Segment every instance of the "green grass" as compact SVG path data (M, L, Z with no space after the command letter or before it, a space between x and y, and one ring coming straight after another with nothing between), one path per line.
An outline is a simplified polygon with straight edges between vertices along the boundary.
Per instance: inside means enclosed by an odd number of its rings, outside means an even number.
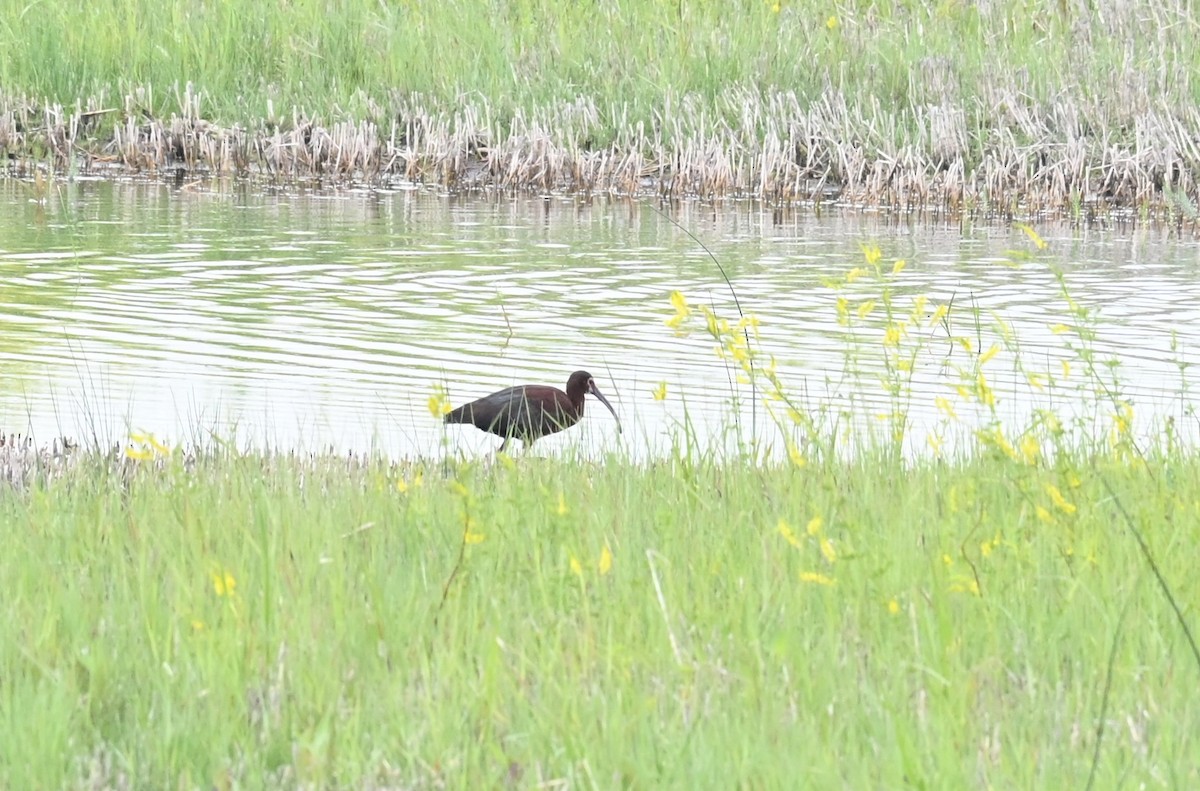
M225 454L186 469L177 458L159 469L89 456L63 478L0 498L5 537L0 606L0 774L6 787L492 787L561 779L580 786L689 787L1060 788L1081 786L1089 771L1098 717L1107 722L1096 785L1195 785L1200 672L1125 523L1122 508L1145 535L1190 617L1198 604L1192 549L1200 542L1200 458L1183 454L1142 464L1079 455L1032 467L996 454L906 466L881 457L797 467L672 461L648 466L526 458L510 463L419 469ZM1107 709L1101 708L1109 651L1119 633ZM833 582L803 581L809 571Z
M61 0L0 0L0 83L8 96L32 95L67 103L105 92L112 103L146 85L154 92L146 109L159 116L178 109L177 92L189 81L205 94L204 116L229 124L265 118L271 101L278 118L296 106L325 117L387 116L389 96L422 94L430 111L454 114L466 105L486 107L500 127L518 111L534 116L555 111L581 96L593 101L602 117L587 133L595 146L638 125L674 124L681 115L690 128L703 129L723 119L740 124L745 111L774 90L794 91L804 105L836 93L867 112L874 101L894 112L907 137L919 138L910 111L927 102L978 100L980 112L1004 115L995 91L1014 92L1031 104L1098 103L1123 113L1162 104L1194 105L1200 54L1191 44L1196 21L1188 5L1172 3L1151 9L1132 2L1116 3L1102 14L1084 14L1057 0L983 4L894 0L865 7L840 3L694 0L555 3L548 0L361 3L339 0L151 2L147 0L106 0L81 8ZM851 131L869 146L886 132L865 127Z
M736 325L673 294L672 328L708 333L735 372L754 384L784 443L772 451L741 436L742 456L705 456L680 425L676 452L646 465L619 456L387 462L211 451L164 453L142 438L123 455L84 454L63 473L0 489L0 712L0 786L19 788L350 788L539 786L682 788L1060 788L1084 786L1099 746L1094 788L1197 785L1200 665L1137 540L1143 537L1192 630L1199 601L1193 550L1200 541L1200 455L1185 438L1192 419L1182 361L1178 421L1143 427L1097 344L1096 313L1074 301L1061 274L1063 351L1040 346L1026 356L1000 318L898 295L905 267L868 244L862 262L837 283L837 320L847 330L845 378L876 376L891 408L859 401L795 402L752 340L752 319ZM914 454L906 439L914 370L928 370L932 354L946 390L928 453ZM1064 412L1034 411L1024 427L999 420L1009 404L988 382L1023 381ZM847 421L857 413L880 430L848 448ZM1012 252L1010 264L1036 265L1037 253Z
M1000 317L899 294L905 267L868 244L863 262L838 280L835 312L847 333L845 378L877 376L891 407L878 422L879 403L795 404L738 326L675 296L672 327L710 334L731 366L756 385L791 444L778 461L681 453L648 466L614 456L596 464L570 458L392 464L213 452L152 462L87 454L60 476L0 491L0 786L16 788L529 787L558 780L596 787L1064 788L1084 785L1103 723L1095 787L1196 786L1200 668L1130 529L1143 535L1193 629L1200 592L1194 581L1194 549L1200 538L1200 457L1167 424L1148 438L1096 345L1096 313L1074 301L1061 274L1063 350L1037 346L1025 356ZM933 359L948 398L936 435L960 450L902 461L913 374ZM990 378L1024 383L1056 404L1093 394L1078 417L1035 414L1026 427L1001 424ZM884 426L876 442L845 453L840 409ZM1181 364L1179 424L1193 420ZM1036 253L1013 252L1009 264L1036 265ZM952 415L982 412L982 428Z
M1200 18L1181 0L1151 5L1121 0L1098 10L1062 0L991 2L892 0L868 4L778 0L584 0L577 2L475 0L354 2L347 0L173 0L105 0L81 8L61 0L0 0L0 145L22 177L38 162L56 170L163 172L185 164L200 174L264 175L279 181L313 177L370 182L394 177L451 188L545 189L718 198L739 195L777 201L829 199L909 210L938 207L984 213L1097 212L1133 208L1146 219L1194 220L1200 159L1189 136L1200 95L1200 51L1192 44Z

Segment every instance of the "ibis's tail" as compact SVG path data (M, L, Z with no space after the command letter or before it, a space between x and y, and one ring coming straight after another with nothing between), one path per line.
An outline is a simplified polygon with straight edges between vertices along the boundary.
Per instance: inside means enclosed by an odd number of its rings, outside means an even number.
M445 414L442 421L447 424L472 424L473 421L471 413L467 406L461 406Z

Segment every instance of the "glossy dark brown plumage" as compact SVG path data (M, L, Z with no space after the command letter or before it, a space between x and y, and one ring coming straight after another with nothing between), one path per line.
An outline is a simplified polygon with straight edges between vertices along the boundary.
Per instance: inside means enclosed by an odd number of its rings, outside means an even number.
M600 400L612 413L620 430L620 423L615 411L596 386L591 375L585 371L576 371L569 377L565 392L555 387L536 385L524 385L507 388L459 407L445 415L444 423L470 424L480 429L497 435L505 439L499 450L504 450L511 438L522 439L527 447L538 438L557 432L575 425L583 415L585 396L590 393Z

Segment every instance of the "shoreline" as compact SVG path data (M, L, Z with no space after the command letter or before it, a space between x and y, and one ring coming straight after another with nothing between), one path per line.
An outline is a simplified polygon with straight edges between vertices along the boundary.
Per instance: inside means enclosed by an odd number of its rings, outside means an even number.
M137 96L127 95L119 108L94 97L70 107L0 96L0 150L7 154L6 176L20 179L59 176L170 178L178 182L229 177L254 180L269 188L318 181L324 187L434 186L453 192L487 191L664 199L754 199L778 207L800 204L868 210L1011 217L1051 216L1087 220L1133 214L1143 221L1195 223L1200 196L1200 152L1187 142L1187 127L1166 110L1141 113L1138 125L1157 134L1158 145L1139 149L1118 145L1108 136L1054 136L1054 118L1026 110L1019 119L1012 111L984 127L968 128L968 117L979 117L980 107L928 106L892 117L892 127L911 125L928 130L923 145L879 138L868 145L836 130L854 129L856 109L830 97L805 109L794 92L771 92L758 98L775 112L760 129L719 125L711 135L698 135L691 120L648 132L641 128L624 133L610 146L594 147L578 117L596 117L598 107L584 100L542 112L517 113L506 128L492 120L486 103L451 111L425 109L420 99L399 102L394 111L363 119L331 122L293 110L290 116L222 125L205 118L200 96L187 87L180 112L148 119ZM1007 131L1013 125L1040 129L1037 142L1019 146ZM1076 129L1095 128L1097 107L1073 120ZM979 138L993 140L975 152ZM860 133L871 132L860 116Z

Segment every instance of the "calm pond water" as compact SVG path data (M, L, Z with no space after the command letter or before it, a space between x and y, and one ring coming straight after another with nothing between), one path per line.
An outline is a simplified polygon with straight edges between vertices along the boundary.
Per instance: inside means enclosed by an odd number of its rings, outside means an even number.
M563 385L571 370L588 368L623 417L625 434L594 401L582 426L537 444L539 455L576 447L591 453L620 448L638 457L661 453L686 413L703 444L729 442L730 378L699 321L685 339L666 326L673 289L736 320L727 288L705 251L648 205L604 200L454 197L423 191L276 194L221 183L191 187L88 181L58 184L39 202L30 184L0 179L0 286L4 307L0 352L0 428L46 440L57 435L122 442L132 431L148 431L172 443L206 437L208 431L287 449L378 450L397 457L439 453L445 440L453 451L481 455L500 441L466 426L444 430L427 408L434 385L445 383L455 404L519 382ZM1060 226L1038 227L1050 247L1042 252L1017 228L910 222L860 215L773 214L753 204L680 205L675 216L707 244L725 266L746 309L759 317L762 349L776 356L781 377L804 404L845 412L846 436L877 434L891 406L878 377L884 370L884 320L877 282L862 277L840 293L827 282L864 263L862 244L879 244L888 270L897 257L908 262L894 282L896 306L907 313L918 294L935 304L954 299L952 330L986 349L999 338L996 317L1010 325L1020 345L1023 372L1006 349L985 365L1003 420L1022 425L1034 408L1050 406L1061 414L1090 414L1082 365L1052 324L1072 323L1047 263L1061 267L1079 304L1100 309L1094 346L1103 358L1121 361L1117 374L1143 425L1181 411L1180 391L1196 377L1176 363L1197 363L1200 247L1159 230L1082 231ZM902 349L925 343L912 372L910 448L918 452L943 418L934 399L947 397L968 427L983 419L980 410L955 394L956 366L971 367L975 358L949 342L944 328L925 326L903 338ZM1028 383L1026 371L1063 377L1062 359L1074 360L1070 376L1043 392ZM837 294L847 295L857 329L838 325ZM1017 269L1006 263L1011 251L1037 254ZM872 297L878 305L859 322L858 311ZM665 381L666 400L652 394Z

